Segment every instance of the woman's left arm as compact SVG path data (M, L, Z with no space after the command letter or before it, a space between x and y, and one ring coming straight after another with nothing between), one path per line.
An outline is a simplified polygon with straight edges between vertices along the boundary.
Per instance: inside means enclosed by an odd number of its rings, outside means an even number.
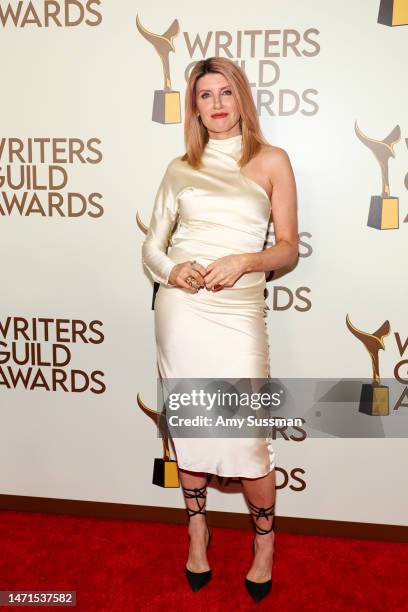
M286 267L297 261L299 254L299 244L297 214L297 203L296 184L290 161L286 151L278 147L274 147L265 152L262 162L263 168L272 185L271 210L274 225L275 241L274 245L259 252L255 252L229 255L220 258L208 265L203 279L208 290L217 291L225 287L232 287L239 278L244 274L252 272L266 272Z
M289 157L285 150L275 146L272 150L266 152L263 162L270 181L272 185L271 212L273 219L275 238L275 245L257 253L247 253L242 255L243 259L244 273L258 271L270 271L285 267L296 262L298 258L299 250L297 211L297 195L295 178Z

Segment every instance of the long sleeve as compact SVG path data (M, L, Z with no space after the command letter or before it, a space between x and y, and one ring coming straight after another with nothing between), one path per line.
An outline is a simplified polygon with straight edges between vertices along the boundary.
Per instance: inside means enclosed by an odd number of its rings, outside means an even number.
M154 281L167 285L170 273L175 264L166 254L170 236L178 215L178 207L176 190L170 167L173 162L170 162L162 179L156 195L150 222L149 228L142 246L142 261L144 266L150 273Z

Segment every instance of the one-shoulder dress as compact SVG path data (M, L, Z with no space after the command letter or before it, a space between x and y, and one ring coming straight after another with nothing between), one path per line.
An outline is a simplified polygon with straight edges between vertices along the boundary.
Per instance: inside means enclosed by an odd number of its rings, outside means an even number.
M242 134L225 139L209 139L203 152L201 169L194 169L179 156L170 161L157 191L149 226L142 248L142 262L154 280L160 284L155 300L154 317L158 375L162 378L270 378L267 314L264 292L266 284L265 272L244 273L233 286L215 292L202 288L195 294L168 283L170 272L175 264L194 260L206 267L224 255L263 251L271 212L271 203L265 190L257 183L242 173L237 162L241 156ZM275 454L270 437L246 437L224 438L214 437L190 438L174 437L172 441L179 468L222 476L256 478L265 475L275 468Z

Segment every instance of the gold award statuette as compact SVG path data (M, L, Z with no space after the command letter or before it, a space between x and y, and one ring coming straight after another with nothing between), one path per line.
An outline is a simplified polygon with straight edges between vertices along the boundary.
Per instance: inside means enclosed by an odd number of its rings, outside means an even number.
M142 411L151 418L159 429L162 435L163 453L163 458L155 458L153 473L152 484L167 488L172 488L179 487L179 480L177 462L170 458L169 441L167 433L167 424L164 414L149 408L141 399L139 393L137 396L137 402Z
M401 136L400 126L398 124L383 141L374 140L365 135L359 128L356 120L355 125L355 131L358 138L371 150L381 167L382 181L382 193L378 196L372 196L371 199L367 225L376 229L398 229L399 225L399 203L398 198L390 195L388 164L389 157L395 158L394 146L400 140Z
M385 350L384 337L390 333L390 324L388 320L383 323L376 331L371 334L362 331L356 328L351 322L347 313L346 324L351 333L362 342L369 354L372 362L372 376L373 380L371 384L363 384L360 397L359 412L374 416L385 416L389 415L389 387L380 384L379 365L379 358L378 353L380 349Z
M379 10L378 18L377 22L384 25L393 26L408 25L408 0L381 0Z
M176 18L166 31L161 35L150 32L142 25L137 14L136 19L136 24L137 28L144 38L152 44L161 59L164 77L164 86L163 90L155 90L152 115L152 120L159 123L164 124L181 123L180 91L172 91L170 76L169 57L170 51L175 51L173 40L179 33L179 24Z

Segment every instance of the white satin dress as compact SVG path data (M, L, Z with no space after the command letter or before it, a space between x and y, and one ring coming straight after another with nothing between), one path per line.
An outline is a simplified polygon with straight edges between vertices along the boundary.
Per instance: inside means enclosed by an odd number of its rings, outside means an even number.
M237 162L241 156L242 134L224 139L208 139L202 158L203 166L197 171L177 157L170 162L158 189L148 230L142 249L142 261L154 280L161 283L155 299L154 313L158 376L162 378L269 378L269 345L267 323L267 309L264 296L265 272L253 272L242 275L232 287L213 292L204 287L194 294L167 283L174 264L195 260L204 266L225 255L263 251L270 217L271 205L268 195L262 187L241 172ZM255 478L267 475L275 466L275 454L270 437L262 438L190 438L172 437L179 468L222 476Z

